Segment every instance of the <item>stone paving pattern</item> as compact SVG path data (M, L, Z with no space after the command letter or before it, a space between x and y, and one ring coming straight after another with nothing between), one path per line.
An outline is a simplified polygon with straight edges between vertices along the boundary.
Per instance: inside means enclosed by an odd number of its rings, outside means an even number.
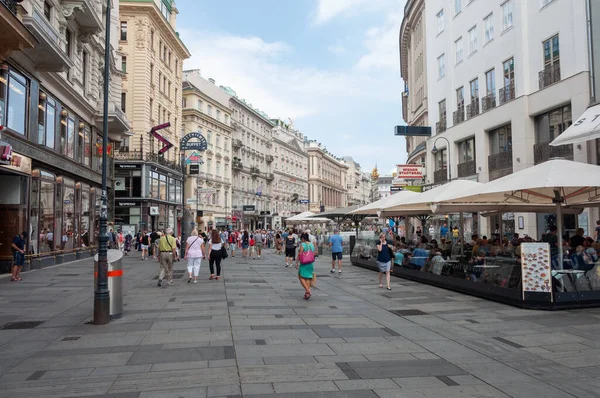
M0 396L5 397L201 397L324 397L328 398L397 397L600 397L600 309L553 312L525 310L393 277L393 291L378 289L376 273L346 264L342 275L330 275L328 258L317 259L318 285L309 301L302 300L303 292L292 269L284 267L283 257L269 254L258 260L231 258L224 262L224 279L209 282L207 261L202 263L200 283L188 285L184 261L177 263L175 285L156 287L157 263L127 256L124 261L124 317L105 326L90 325L93 293L92 264L87 260L27 273L20 284L0 278ZM13 324L38 321L42 324Z

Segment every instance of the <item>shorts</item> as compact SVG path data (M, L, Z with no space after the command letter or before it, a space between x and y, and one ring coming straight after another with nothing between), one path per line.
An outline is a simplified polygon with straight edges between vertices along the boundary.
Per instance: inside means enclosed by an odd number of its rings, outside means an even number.
M332 252L332 259L333 261L338 260L342 260L342 252Z
M17 251L16 251L14 252L13 253L13 265L18 266L23 266L24 264L25 258L24 254Z
M263 243L257 243L254 245L258 248L262 249L263 247Z
M242 249L248 249L249 245L246 243L247 244L243 243L242 244Z
M285 252L286 257L289 257L295 259L295 248L287 248L286 247Z
M390 271L391 267L391 261L385 262L386 263L378 261L377 261L379 272L386 272Z
M148 245L146 245L142 244L141 247L142 250L148 250Z

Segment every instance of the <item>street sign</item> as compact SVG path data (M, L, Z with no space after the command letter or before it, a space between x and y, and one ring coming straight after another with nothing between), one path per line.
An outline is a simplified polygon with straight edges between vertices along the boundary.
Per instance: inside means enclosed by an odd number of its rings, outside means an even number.
M311 202L307 199L302 199L298 201L300 202L298 203L303 204L308 204Z
M187 198L186 200L186 204L191 205L198 203L196 202L198 201L194 198Z
M402 186L391 186L390 188L390 192L397 192L402 191L404 190Z
M181 139L180 146L180 150L192 150L205 151L207 148L207 142L204 136L199 132L193 132L188 134ZM196 139L199 141L188 142L192 139Z
M192 175L198 175L199 173L199 164L191 164L189 170L189 174Z
M216 193L216 189L210 188L199 188L201 189L196 188L194 191L195 194L214 194Z

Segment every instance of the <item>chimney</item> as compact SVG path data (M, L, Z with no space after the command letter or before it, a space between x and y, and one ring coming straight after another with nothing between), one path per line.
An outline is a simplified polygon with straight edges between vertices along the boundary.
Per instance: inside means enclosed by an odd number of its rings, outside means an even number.
M210 81L208 82L212 82L210 83L215 84L215 80L212 78L207 79Z

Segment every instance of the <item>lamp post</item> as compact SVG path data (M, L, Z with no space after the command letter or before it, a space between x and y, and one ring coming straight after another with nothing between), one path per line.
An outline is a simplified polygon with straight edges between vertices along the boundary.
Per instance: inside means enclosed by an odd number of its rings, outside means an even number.
M450 143L448 139L444 137L438 137L434 142L433 149L432 147L431 154L436 155L439 151L436 147L435 145L438 140L441 139L445 140L447 144L447 149L448 153L447 158L447 171L448 169L447 177L448 181L451 181L451 164L450 159L451 161L450 152Z
M98 241L99 247L98 254L97 283L94 294L94 302L93 325L104 325L110 323L110 293L108 289L108 281L107 270L108 266L107 251L108 238L107 231L107 158L108 136L108 125L110 57L111 48L110 43L111 13L111 0L107 0L106 10L104 76L103 129L102 160L102 170L101 205L99 221L99 229Z

